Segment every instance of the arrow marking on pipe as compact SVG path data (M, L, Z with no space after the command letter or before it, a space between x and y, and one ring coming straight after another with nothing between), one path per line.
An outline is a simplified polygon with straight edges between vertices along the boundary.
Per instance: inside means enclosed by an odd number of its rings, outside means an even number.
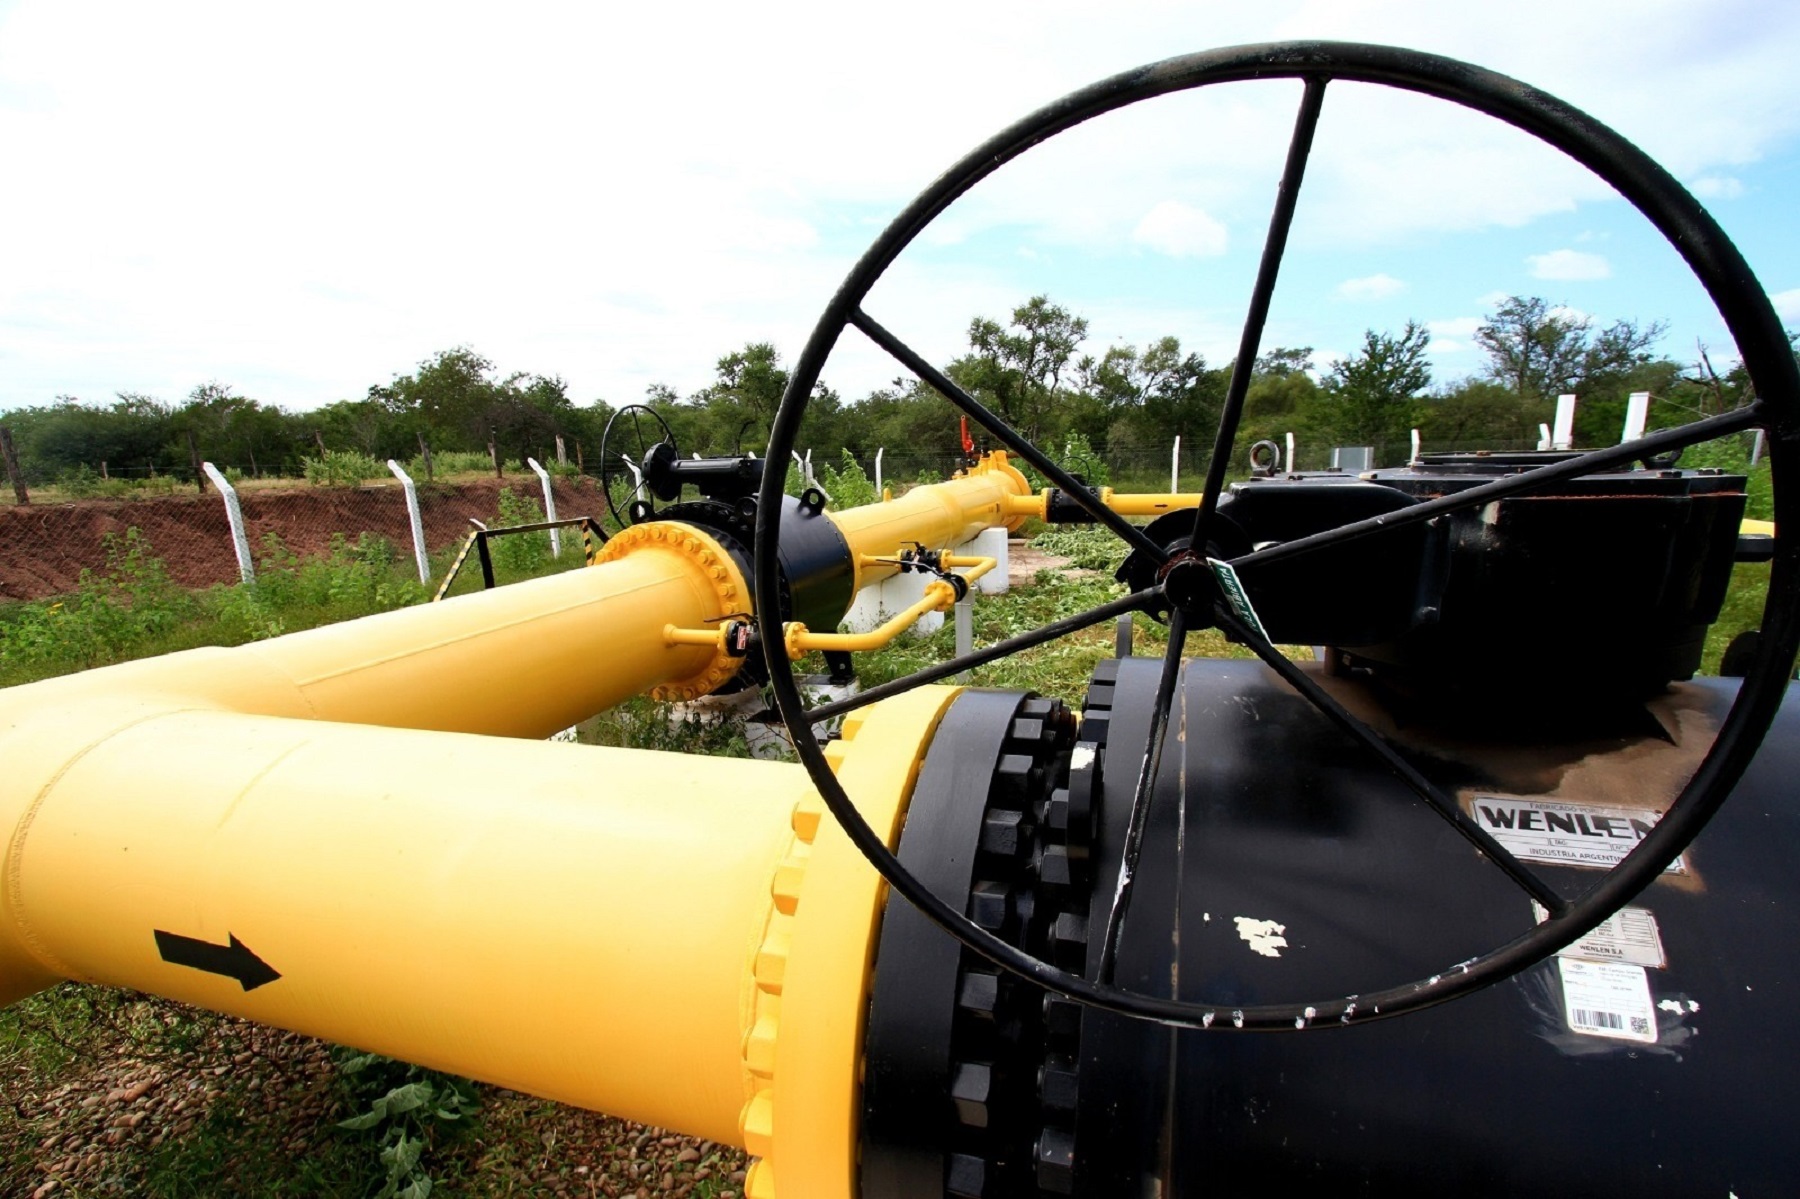
M246 993L278 979L282 976L246 946L233 934L229 934L229 943L223 946L161 930L153 930L160 955L165 962L235 979Z

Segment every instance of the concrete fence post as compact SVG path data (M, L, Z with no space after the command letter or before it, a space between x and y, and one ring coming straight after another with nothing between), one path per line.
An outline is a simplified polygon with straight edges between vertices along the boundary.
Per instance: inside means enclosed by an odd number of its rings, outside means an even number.
M1573 424L1577 399L1576 394L1562 394L1557 397L1550 448L1556 450L1567 450L1573 447Z
M545 468L534 458L526 458L527 466L536 473L540 480L544 502L546 520L553 522L558 520L550 477ZM549 529L553 557L559 557L561 545L560 530L556 528Z
M1641 438L1644 434L1647 423L1648 408L1652 393L1643 391L1629 393L1626 414L1620 440L1621 444Z
M409 520L419 578L422 585L430 582L431 574L416 487L413 480L394 459L389 459L387 465L390 471L402 484L409 516Z
M242 583L251 584L255 582L255 572L244 521L238 496L235 489L212 462L201 462L201 472L214 483L224 502Z
M1181 437L1177 434L1174 439L1171 459L1170 494L1179 494L1179 468Z

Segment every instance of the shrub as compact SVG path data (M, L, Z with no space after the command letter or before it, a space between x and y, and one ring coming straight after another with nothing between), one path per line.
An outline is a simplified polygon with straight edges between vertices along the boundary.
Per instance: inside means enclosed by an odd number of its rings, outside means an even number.
M550 540L547 530L522 534L510 534L490 539L489 543L495 567L517 574L529 574L546 566L550 561ZM515 494L510 487L504 487L499 491L497 527L510 527L543 522L545 518L542 508L535 500Z
M379 478L387 474L385 465L369 455L354 451L326 450L322 458L306 457L302 459L304 474L309 483L319 486L354 487L369 479Z
M843 449L840 464L837 468L827 464L818 472L822 488L830 498L831 507L838 510L869 505L878 501L879 497L872 483L850 451Z
M136 656L157 638L173 630L193 615L197 604L191 595L176 585L135 526L123 534L107 533L103 540L107 564L99 574L84 569L74 594L61 600L27 606L0 630L0 661L26 668L82 669Z

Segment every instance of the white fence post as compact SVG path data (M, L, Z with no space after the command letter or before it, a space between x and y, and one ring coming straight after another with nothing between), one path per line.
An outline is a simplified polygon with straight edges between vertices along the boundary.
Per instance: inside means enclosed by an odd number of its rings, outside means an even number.
M1414 427L1410 432L1410 448L1411 452L1409 462L1415 463L1419 460L1422 446L1420 430Z
M1539 423L1539 439L1536 447L1540 452L1552 449L1553 441L1551 429L1549 424Z
M234 488L211 462L202 462L202 470L218 490L224 501L242 583L248 584L255 583L255 573L239 499Z
M431 575L422 523L422 517L414 481L394 459L388 459L387 465L391 473L402 483L409 516L409 520L419 578L422 584L429 584Z
M1297 465L1295 461L1295 436L1293 432L1286 432L1285 437L1286 458L1284 466L1287 472L1291 473L1297 470Z
M1180 446L1181 440L1180 435L1176 435L1174 439L1171 462L1171 473L1170 494L1179 494L1179 468Z
M1647 423L1648 406L1651 396L1647 390L1629 393L1627 410L1620 440L1621 444L1642 437Z
M1565 450L1573 448L1573 423L1577 397L1573 394L1558 395L1555 412L1554 425L1550 448L1557 450Z
M538 476L541 483L546 519L551 522L557 521L557 517L550 477L546 469L533 458L527 456L526 463ZM560 557L560 530L556 528L549 529L553 557Z
M876 453L874 465L875 472L874 485L876 494L879 498L884 494L883 481L883 458L885 451L885 447L880 447Z
M1748 465L1753 469L1757 466L1765 450L1765 431L1760 427L1755 430L1755 434Z

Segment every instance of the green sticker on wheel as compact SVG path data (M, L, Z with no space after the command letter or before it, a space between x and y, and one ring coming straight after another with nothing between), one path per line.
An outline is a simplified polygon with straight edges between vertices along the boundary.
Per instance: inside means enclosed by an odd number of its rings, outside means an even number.
M1228 604L1239 620L1248 626L1266 641L1271 640L1252 604L1237 572L1230 562L1208 557L1207 562Z

